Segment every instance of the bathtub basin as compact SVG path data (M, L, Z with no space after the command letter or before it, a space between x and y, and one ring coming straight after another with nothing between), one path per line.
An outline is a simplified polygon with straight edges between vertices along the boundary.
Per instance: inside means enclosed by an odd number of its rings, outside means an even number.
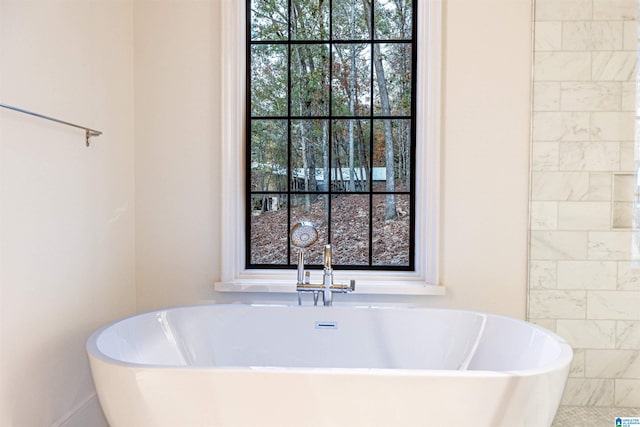
M534 427L551 426L567 377L572 355L571 347L558 336L531 323L492 314L446 309L410 308L262 306L233 304L178 307L140 314L105 326L91 335L86 346L99 399L111 427L299 427L312 426L335 427L404 427L417 426L434 427L458 425L472 427L527 426Z

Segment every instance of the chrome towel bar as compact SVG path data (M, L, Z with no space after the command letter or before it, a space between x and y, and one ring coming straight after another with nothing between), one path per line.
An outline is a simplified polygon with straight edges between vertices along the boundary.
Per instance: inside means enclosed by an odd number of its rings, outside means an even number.
M85 130L85 142L87 147L91 146L90 145L90 138L94 136L100 136L103 132L68 122L33 112L12 106L0 103L0 107L6 108L12 110L44 119L52 121L69 126Z

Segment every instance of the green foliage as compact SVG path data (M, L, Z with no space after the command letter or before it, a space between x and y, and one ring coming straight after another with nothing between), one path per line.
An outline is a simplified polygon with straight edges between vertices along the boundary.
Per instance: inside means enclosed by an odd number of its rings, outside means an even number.
M253 120L251 123L251 187L252 191L281 191L287 189L286 179L287 177L287 152L286 148L287 134L287 124L286 120Z
M290 93L291 99L291 109L292 115L305 116L324 116L328 115L329 89L326 83L329 73L329 56L328 45L322 44L316 45L298 44L291 47L291 89Z
M412 10L413 4L412 0L377 0L374 2L375 14L375 39L380 40L406 40L411 38L412 32Z
M249 0L251 12L251 26L250 28L251 40L261 40L265 41L286 40L288 36L288 21L287 0Z
M287 49L285 45L268 45L254 45L251 49L251 114L253 117L276 116L287 116L287 74L288 70Z
M370 32L366 23L370 18L371 12L370 7L359 0L333 0L332 23L332 35L334 40L365 40L370 39Z
M329 19L329 0L314 1L308 0L292 0L291 17L291 22L290 27L292 40L315 40L322 41L328 39Z

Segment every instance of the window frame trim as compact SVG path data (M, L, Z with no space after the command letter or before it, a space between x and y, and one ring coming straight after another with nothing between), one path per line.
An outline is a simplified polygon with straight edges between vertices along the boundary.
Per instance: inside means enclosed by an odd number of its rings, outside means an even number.
M415 254L415 271L336 270L336 282L358 281L355 294L445 295L444 287L439 284L439 245L440 111L441 25L442 13L442 0L418 0L417 44L420 48L417 66L416 121L416 131ZM221 4L220 47L221 60L220 89L221 184L220 205L227 208L221 210L220 250L221 256L220 281L215 283L214 290L225 292L295 292L295 271L290 269L245 269L245 207L246 177L245 173L246 145L246 109L245 105L246 63L245 21L246 17L245 0L223 0Z

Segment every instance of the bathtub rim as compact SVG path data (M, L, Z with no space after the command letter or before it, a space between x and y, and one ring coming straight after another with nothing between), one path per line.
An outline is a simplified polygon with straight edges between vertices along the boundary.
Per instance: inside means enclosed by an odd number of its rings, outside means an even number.
M231 303L223 304L205 303L199 304L182 305L144 311L112 321L95 330L86 341L86 350L90 359L94 358L108 364L143 370L153 370L157 369L182 371L187 370L200 370L216 372L279 372L313 374L360 374L364 375L433 376L471 376L481 378L516 376L520 377L534 376L569 368L573 357L573 350L569 343L554 332L532 322L500 314L464 309L415 306L342 305L327 307L301 306L294 304L263 304ZM493 370L480 370L466 369L462 370L446 369L365 368L290 367L270 366L205 366L150 364L133 363L114 358L104 353L98 348L97 341L101 334L112 326L134 318L146 316L157 313L193 308L211 307L212 306L294 308L316 310L320 311L327 310L417 310L464 313L502 319L509 322L522 323L548 336L560 345L560 353L556 359L543 367L526 369L501 371Z

